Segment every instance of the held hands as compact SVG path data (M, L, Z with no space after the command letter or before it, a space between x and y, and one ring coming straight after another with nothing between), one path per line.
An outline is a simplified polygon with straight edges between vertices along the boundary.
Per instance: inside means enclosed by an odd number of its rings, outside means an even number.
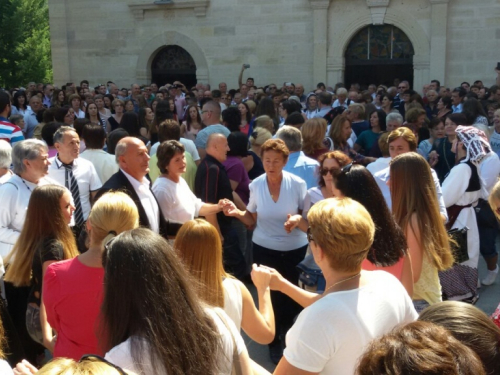
M218 201L219 212L227 209L228 210L236 206L234 204L231 200L227 199L222 199Z
M270 271L262 267L256 266L258 265L254 263L252 266L251 278L255 286L259 292L265 292L269 285L271 278L271 276Z
M37 373L38 369L31 364L26 360L22 360L22 362L18 363L14 369L13 368L13 373L16 375L32 375Z
M225 203L223 204L222 209L224 213L224 215L232 217L236 217L236 216L240 215L240 211L239 211L234 203L235 202L229 201L231 200L224 199ZM219 201L219 206L221 206L221 201Z
M281 287L281 285L284 281L285 280L281 274L279 272L272 268L262 265L258 266L254 263L252 267L252 273L251 275L255 285L254 274L254 272L257 271L261 272L264 271L268 272L270 278L267 285L268 285L271 290L273 290L280 291ZM256 277L265 277L260 275L259 275ZM257 283L256 286L257 288Z
M292 232L295 228L297 228L300 222L301 216L299 215L294 215L288 214L287 216L287 220L284 224L284 228L285 230L288 234Z

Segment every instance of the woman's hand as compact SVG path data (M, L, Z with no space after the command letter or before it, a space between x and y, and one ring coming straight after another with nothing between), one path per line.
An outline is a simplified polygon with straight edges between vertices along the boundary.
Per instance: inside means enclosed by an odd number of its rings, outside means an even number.
M287 220L284 224L284 228L285 230L288 234L292 232L295 228L297 228L299 224L301 219L301 215L294 215L288 214L287 216Z
M281 286L285 280L281 274L276 270L270 267L265 266L260 264L259 268L263 268L269 272L270 276L269 286L271 290L281 291Z
M228 199L222 199L218 201L219 210L220 208L219 212L227 209L228 211L230 210L234 210L236 207L232 201Z
M438 163L439 159L439 155L435 150L431 152L430 152L428 156L428 161L430 166L433 167Z
M269 287L269 284L271 279L271 275L270 271L262 267L259 267L255 262L252 266L252 268L251 277L254 284L258 291L261 293L265 292Z
M224 206L223 209L224 215L228 216L233 217L241 216L242 215L240 210L237 208L233 202L229 201L230 203Z
M57 340L57 335L54 335L54 336L50 338L45 338L44 336L43 343L44 347L50 351L52 353L54 352L55 344Z
M26 360L22 360L22 362L18 363L14 369L13 370L14 374L17 375L32 375L37 373L38 369L31 364Z

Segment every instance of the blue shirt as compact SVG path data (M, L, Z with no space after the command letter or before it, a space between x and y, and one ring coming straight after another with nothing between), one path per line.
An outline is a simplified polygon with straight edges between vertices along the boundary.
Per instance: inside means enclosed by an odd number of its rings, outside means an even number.
M453 113L461 113L463 109L463 107L462 103L458 104L457 106L453 105L452 106Z
M306 182L307 186L307 190L318 185L318 176L317 171L319 167L319 163L315 160L306 156L302 151L298 152L294 152L289 155L288 161L283 170L293 174L299 177Z
M25 125L23 131L25 135L25 138L28 139L33 138L33 135L35 127L39 124L36 117L36 113L32 110L30 109L25 112L24 117Z

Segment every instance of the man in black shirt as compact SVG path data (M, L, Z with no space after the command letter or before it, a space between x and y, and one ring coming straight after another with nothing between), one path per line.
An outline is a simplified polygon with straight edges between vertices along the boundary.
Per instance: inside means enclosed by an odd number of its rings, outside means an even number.
M228 177L225 168L222 163L226 160L229 149L226 137L223 134L217 133L209 135L206 146L206 155L198 167L195 180L195 195L204 202L217 204L222 199L227 199L233 201L233 191ZM220 213L205 216L205 219L213 225L218 231L223 243L223 253L225 270L240 279L246 276L246 266L244 258L240 248L236 232L232 227L232 218L224 215L222 211Z

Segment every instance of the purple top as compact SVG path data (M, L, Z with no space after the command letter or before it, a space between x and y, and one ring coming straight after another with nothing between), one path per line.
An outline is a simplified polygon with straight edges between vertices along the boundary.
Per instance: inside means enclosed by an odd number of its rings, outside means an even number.
M249 202L249 188L250 180L241 159L235 156L228 156L226 161L223 164L226 170L228 176L230 180L237 181L238 185L235 191L247 206Z

